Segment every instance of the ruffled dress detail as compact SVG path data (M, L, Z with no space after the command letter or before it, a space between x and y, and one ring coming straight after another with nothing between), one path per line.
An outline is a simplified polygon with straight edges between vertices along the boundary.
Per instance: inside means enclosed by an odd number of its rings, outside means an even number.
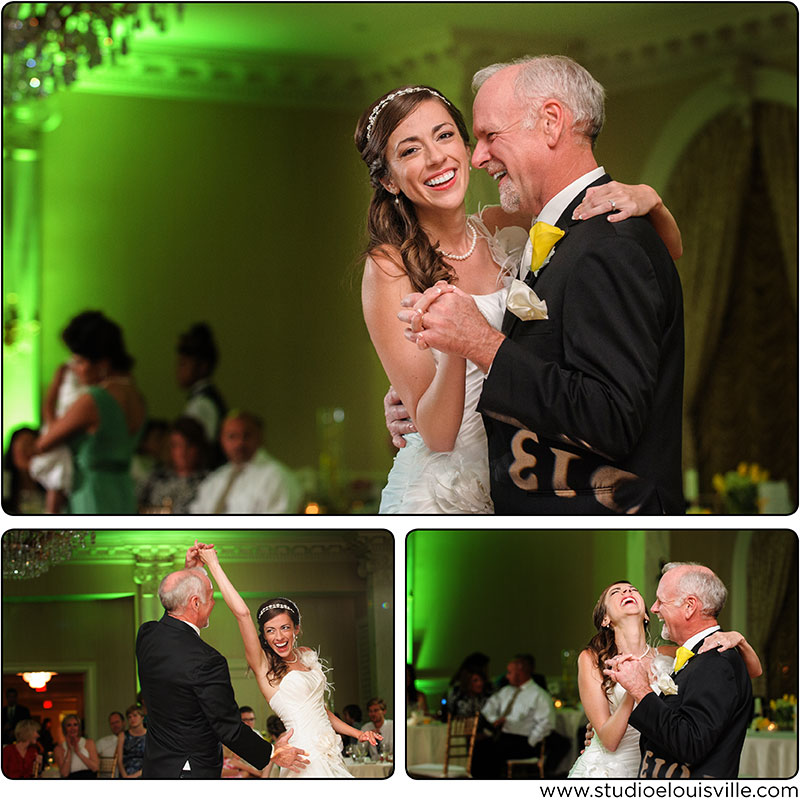
M272 709L280 718L287 730L291 728L294 732L289 744L305 750L310 764L298 773L282 768L280 778L353 778L345 766L342 757L342 740L332 727L325 706L326 693L330 688L325 675L326 668L314 650L303 650L298 653L299 661L309 671L291 670L282 679L279 687L269 704Z

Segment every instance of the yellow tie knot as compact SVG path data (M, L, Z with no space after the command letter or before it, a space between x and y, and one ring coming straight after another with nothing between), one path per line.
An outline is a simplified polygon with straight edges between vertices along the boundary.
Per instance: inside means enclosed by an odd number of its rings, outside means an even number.
M679 672L683 668L690 658L691 658L696 654L691 650L682 646L677 649L673 671L675 673Z
M546 258L556 243L565 235L565 231L541 221L537 221L530 230L530 238L532 246L532 260L530 268L533 273L540 269Z

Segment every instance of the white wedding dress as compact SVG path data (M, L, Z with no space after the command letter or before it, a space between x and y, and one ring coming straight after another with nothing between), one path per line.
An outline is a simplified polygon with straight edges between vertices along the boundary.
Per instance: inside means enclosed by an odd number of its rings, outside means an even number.
M406 446L398 451L381 498L379 514L414 513L493 514L490 490L487 442L481 414L476 409L483 385L484 375L476 365L466 361L464 410L454 449L448 452L434 452L428 449L419 433L406 434ZM487 240L493 259L501 268L497 291L490 294L472 296L478 308L492 327L499 330L502 324L509 284L516 272L529 232L517 227L507 227L491 235L478 214L469 219L476 227L480 236ZM431 353L438 365L441 354L432 349Z
M590 744L579 757L568 774L568 778L634 778L638 777L641 758L639 747L640 733L629 724L616 750L612 752L605 748L596 732L591 740ZM672 656L656 655L653 661L651 672L653 690L660 693L658 678L671 672L674 661ZM608 698L609 710L612 714L624 699L626 692L621 685L615 684Z
M298 773L281 767L280 778L353 778L351 774L346 770L342 756L342 740L332 727L325 707L326 677L316 652L312 650L303 650L298 653L300 661L309 671L291 670L283 678L269 705L280 718L287 729L295 730L288 744L306 751L309 764Z

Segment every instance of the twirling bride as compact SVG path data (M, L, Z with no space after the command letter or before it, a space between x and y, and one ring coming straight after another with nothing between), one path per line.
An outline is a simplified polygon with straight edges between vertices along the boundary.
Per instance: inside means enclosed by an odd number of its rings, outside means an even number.
M287 730L293 730L292 745L306 751L309 765L298 773L282 768L280 777L325 778L352 778L341 759L342 743L339 734L344 734L375 746L382 736L373 731L361 731L346 724L325 707L326 677L315 650L296 645L300 634L301 615L297 605L289 599L279 597L265 601L257 611L258 632L254 626L249 609L222 569L214 546L196 543L199 557L215 579L225 601L237 620L245 648L246 659L256 678L260 690L270 707L278 714Z

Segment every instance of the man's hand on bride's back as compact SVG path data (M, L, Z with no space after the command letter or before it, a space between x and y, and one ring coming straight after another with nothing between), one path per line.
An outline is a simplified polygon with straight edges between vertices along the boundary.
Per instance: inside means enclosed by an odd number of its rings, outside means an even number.
M289 729L276 739L270 763L274 763L281 767L289 769L295 772L300 772L301 769L305 769L307 764L310 763L308 759L302 757L308 754L302 749L293 747L288 744L289 740L293 734L293 729Z
M406 443L403 435L417 430L410 418L408 413L400 397L391 385L384 399L384 409L387 429L391 435L393 444L397 449L405 447Z

